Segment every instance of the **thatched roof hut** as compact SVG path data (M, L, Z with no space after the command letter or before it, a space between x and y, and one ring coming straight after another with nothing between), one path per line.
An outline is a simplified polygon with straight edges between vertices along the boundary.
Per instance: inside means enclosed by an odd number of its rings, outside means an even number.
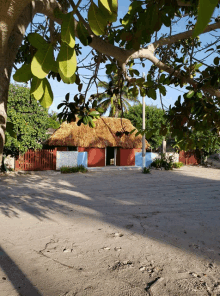
M128 132L132 131L135 127L131 124L130 120L126 119L106 117L102 117L102 118L95 120L95 128L91 128L87 125L82 124L79 127L77 124L78 119L74 122L68 123L64 122L60 127L47 141L47 145L52 146L65 146L88 147L104 148L107 147L118 147L130 149L142 147L142 135L135 137L135 132L131 134L123 134L121 137L116 135L117 132L125 131ZM146 140L146 148L150 147L149 143Z

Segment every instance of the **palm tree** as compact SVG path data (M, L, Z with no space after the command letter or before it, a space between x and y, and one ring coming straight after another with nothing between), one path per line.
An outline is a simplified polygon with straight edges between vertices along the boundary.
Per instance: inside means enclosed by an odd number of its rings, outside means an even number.
M136 97L132 96L132 94L128 92L128 87L124 85L122 86L121 101L120 98L120 94L111 94L111 90L116 89L118 86L118 76L116 73L114 76L110 75L108 75L109 82L101 81L97 85L105 90L99 97L98 102L98 106L103 108L104 110L104 114L105 114L110 106L110 110L109 117L113 117L118 118L120 110L123 108L123 112L127 112L129 108L131 106L130 102L138 103L139 101L136 95ZM122 101L122 105L121 107L121 103Z

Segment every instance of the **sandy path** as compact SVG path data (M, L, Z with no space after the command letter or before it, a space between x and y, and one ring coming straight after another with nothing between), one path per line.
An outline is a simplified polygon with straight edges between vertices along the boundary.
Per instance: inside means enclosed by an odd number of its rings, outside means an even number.
M0 296L13 296L17 295L28 296L69 296L78 295L116 296L134 295L169 296L220 295L220 170L200 167L185 167L177 171L154 171L149 175L145 175L138 171L91 172L87 174L6 176L0 178L0 247Z

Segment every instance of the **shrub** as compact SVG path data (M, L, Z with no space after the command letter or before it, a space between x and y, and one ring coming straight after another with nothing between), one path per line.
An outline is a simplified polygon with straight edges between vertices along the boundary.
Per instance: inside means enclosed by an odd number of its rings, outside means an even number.
M151 164L151 166L157 168L161 168L161 159L155 159Z
M88 169L82 165L80 165L75 167L71 167L65 166L61 167L60 171L62 172L60 173L73 173L80 172L84 173L88 172Z
M183 166L184 164L181 162L175 162L177 163L173 163L173 168L179 168Z
M145 167L142 169L142 173L147 174L151 173L150 172L150 168Z
M160 168L164 167L166 171L167 170L172 170L173 168L173 157L171 156L170 155L168 159L167 160L165 154L161 154L161 159L156 159L151 163L151 167Z

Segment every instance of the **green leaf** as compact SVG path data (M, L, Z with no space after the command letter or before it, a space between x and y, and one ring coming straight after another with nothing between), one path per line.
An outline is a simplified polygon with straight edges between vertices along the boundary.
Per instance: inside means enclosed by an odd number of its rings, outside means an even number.
M166 76L165 74L162 74L159 79L159 83L161 83L165 80Z
M108 0L99 0L99 3L105 7L105 9L107 9L111 14L111 8L110 8Z
M39 77L37 78L42 79L46 77L49 72L51 68L51 65L54 64L53 53L53 48L52 44L48 44L46 48L44 49L38 49L38 50L34 56L31 65L31 70L34 76Z
M94 122L92 121L93 122L89 122L89 126L92 128L96 128L94 127L96 126Z
M203 97L202 94L203 93L197 92L196 94L198 98L202 98Z
M40 34L36 33L32 33L28 34L28 40L32 46L36 48L37 49L43 49L47 47L48 43L46 41Z
M194 91L192 90L188 92L186 96L188 98L192 98L194 95Z
M36 77L35 76L32 80L31 84L31 88L30 93L33 95L36 100L40 100L42 97L44 93L44 89L43 80L39 79Z
M89 122L89 117L88 116L84 116L83 119L84 126L85 124L86 126Z
M100 113L96 111L92 111L88 114L91 116L98 116L99 114Z
M107 23L107 21L103 16L99 8L92 2L89 9L88 14L88 19L90 27L94 34L98 35L97 36L105 34L105 30Z
M130 134L134 133L136 130L136 128L131 131L130 130Z
M196 71L197 70L203 65L200 63L198 65L197 63L194 67Z
M39 101L41 105L45 108L49 108L53 102L53 92L52 92L50 84L46 78L43 79L44 94L40 101Z
M72 77L76 70L77 65L76 54L75 50L67 45L65 44L67 43L62 42L61 45L60 51L57 58L57 61L59 65L59 69L63 75L64 76L67 78L68 78Z
M166 89L163 85L159 85L159 89L161 94L164 96L166 95Z
M98 112L102 114L103 112L104 114L104 109L102 107L98 107L97 110Z
M219 58L217 56L214 60L214 64L217 66L219 63Z
M99 8L103 15L106 20L110 22L115 22L117 19L117 1L107 0L98 0L98 4Z
M136 137L142 133L142 131L138 131L135 135L135 137Z
M64 83L69 84L73 84L75 82L76 78L75 72L71 77L68 78L64 76L60 70L59 69L59 73L61 78Z
M13 76L13 79L18 82L26 82L30 80L32 76L31 69L31 65L29 64L23 64L22 67L17 70Z
M65 14L63 17L63 21L61 27L61 40L66 43L72 48L74 48L75 44L75 39L74 24L74 20L72 15L72 11L71 13Z
M65 103L60 103L57 107L57 109L59 109L65 105Z
M148 97L150 97L155 100L156 100L157 95L156 97L156 91L152 88L150 88L147 93Z
M111 18L110 17L109 21L114 22L118 21L117 20L118 10L118 0L109 0L110 9L112 13Z
M195 38L195 37L203 32L208 24L216 6L217 6L218 2L218 0L201 0L199 1L198 12L198 17L197 21L193 34L193 38Z
M88 33L86 29L82 23L80 22L78 22L77 27L76 31L77 30L78 37L81 42L84 46L87 46L89 44L88 39L89 34Z

